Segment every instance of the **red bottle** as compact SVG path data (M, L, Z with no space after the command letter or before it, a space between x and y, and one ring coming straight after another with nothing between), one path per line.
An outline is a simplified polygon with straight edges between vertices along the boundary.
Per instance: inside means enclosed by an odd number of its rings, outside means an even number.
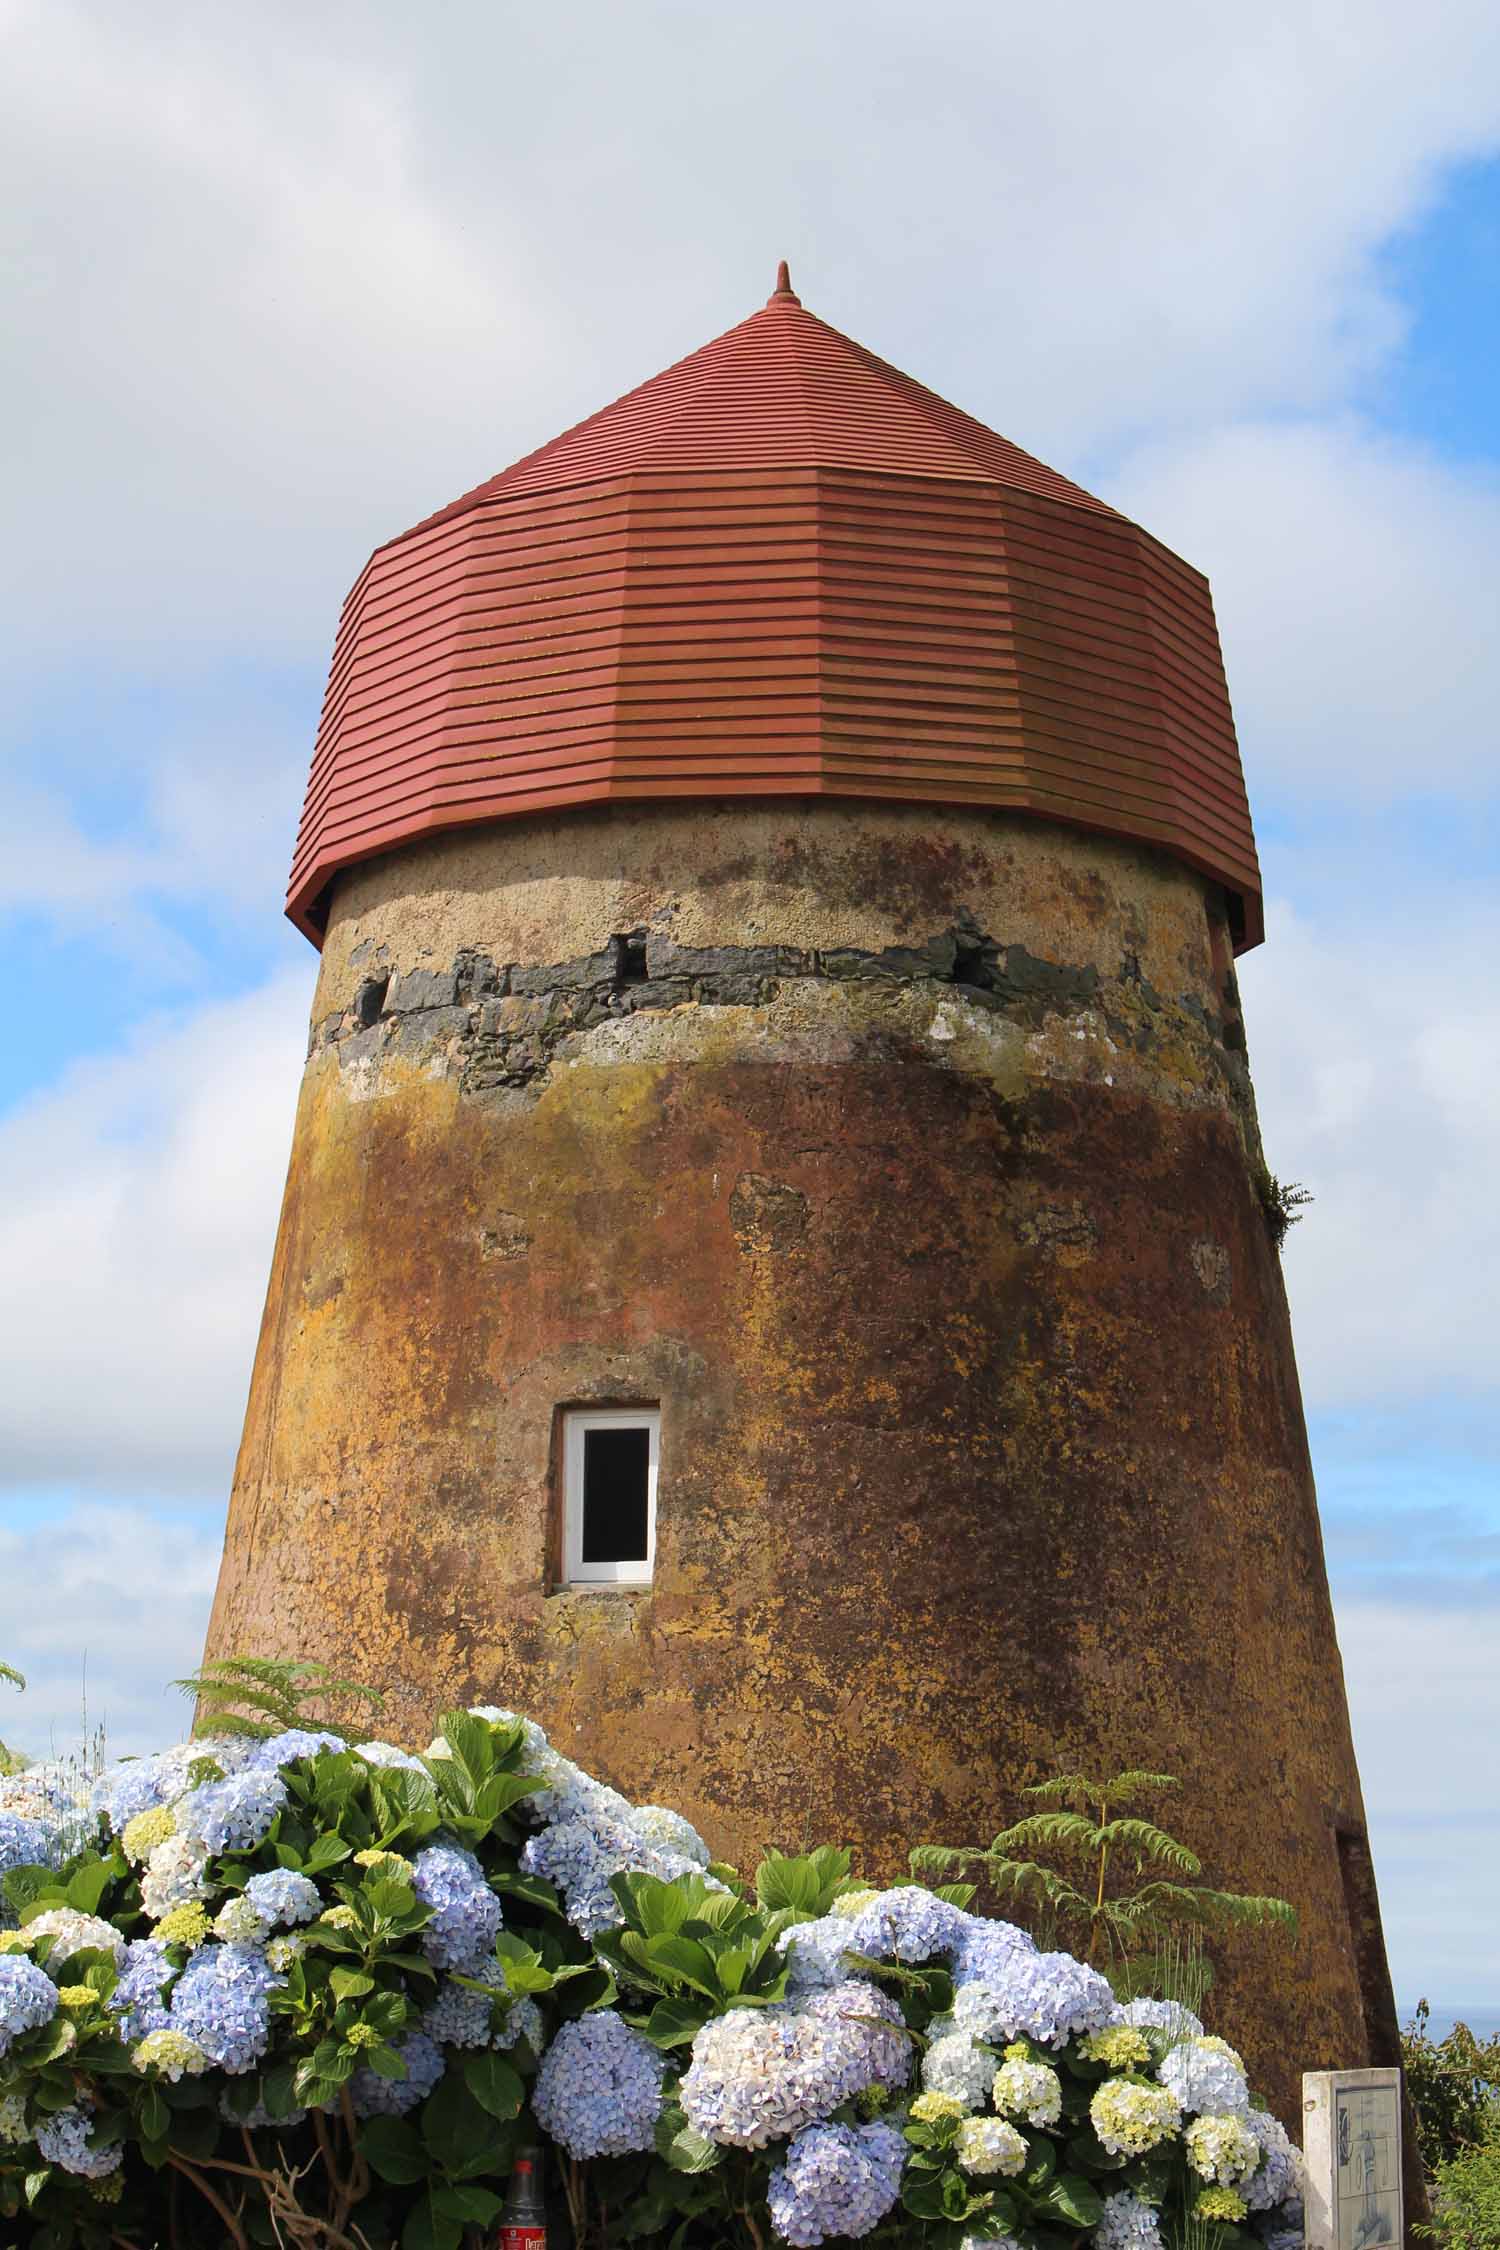
M496 2250L546 2250L547 2236L545 2196L537 2172L537 2151L523 2148L515 2158L496 2236Z

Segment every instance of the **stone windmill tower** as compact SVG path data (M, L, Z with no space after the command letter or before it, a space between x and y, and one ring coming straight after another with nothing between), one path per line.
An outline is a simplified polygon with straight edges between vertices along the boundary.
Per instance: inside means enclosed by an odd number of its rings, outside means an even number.
M376 552L344 606L287 907L323 957L286 1197L231 1509L209 1651L317 1654L387 1688L390 1728L420 1730L443 1699L483 1697L532 1711L565 1749L629 1792L679 1804L732 1854L845 1837L871 1872L897 1869L914 1840L985 1841L1041 1771L1148 1760L1186 1778L1175 1820L1222 1881L1293 1898L1304 1917L1295 1977L1264 1955L1219 2001L1262 2069L1389 2058L1394 2026L1282 1283L1256 1181L1260 1158L1232 958L1262 937L1257 863L1207 583L1151 536L805 311L783 274L770 303L736 329Z

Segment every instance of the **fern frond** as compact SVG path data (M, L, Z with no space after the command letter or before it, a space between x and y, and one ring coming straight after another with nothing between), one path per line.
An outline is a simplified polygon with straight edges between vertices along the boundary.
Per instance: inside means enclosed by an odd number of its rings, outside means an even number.
M1031 1894L1041 1897L1053 1913L1091 1912L1092 1902L1053 1870L1031 1861L991 1860L986 1857L984 1862L986 1878L997 1891L1019 1897Z
M1072 1804L1076 1810L1082 1810L1089 1804L1101 1801L1107 1793L1105 1787L1082 1775L1061 1775L1026 1786L1023 1792L1037 1797L1047 1803Z
M314 1660L258 1658L240 1655L212 1659L202 1667L203 1677L211 1676L224 1680L240 1680L266 1686L286 1687L303 1675L319 1669Z
M1144 1886L1130 1902L1150 1919L1176 1919L1208 1926L1227 1924L1242 1927L1261 1927L1272 1924L1295 1930L1297 1923L1296 1911L1289 1902L1276 1898L1228 1893L1158 1881Z
M280 1719L255 1719L239 1712L210 1709L193 1731L204 1738L221 1736L266 1741L287 1730Z
M307 1706L350 1699L377 1708L383 1699L378 1689L337 1676L323 1663L306 1659L265 1659L236 1655L208 1662L195 1674L172 1683L199 1704L198 1731L234 1733L263 1739L287 1729L316 1723L322 1729L352 1740L354 1731L329 1715L313 1718Z
M1149 1821L1139 1818L1127 1817L1112 1821L1096 1832L1099 1843L1135 1854L1139 1865L1148 1860L1177 1867L1183 1873L1194 1876L1201 1872L1201 1863L1189 1848Z
M24 1675L9 1664L0 1661L0 1678L14 1685L20 1689L24 1689L26 1683Z
M909 1854L909 1866L914 1874L963 1867L978 1862L983 1863L988 1855L983 1847L945 1847L927 1843L910 1849Z
M245 1683L218 1683L205 1679L198 1683L187 1681L173 1683L209 1709L241 1707L248 1711L261 1713L286 1725L293 1724L300 1711L299 1703L284 1694Z
M1086 1815L1074 1812L1047 1812L1029 1816L1003 1831L993 1839L989 1849L992 1854L1005 1855L1039 1846L1086 1852L1097 1850L1100 1832Z
M1141 1795L1151 1796L1177 1789L1180 1785L1178 1778L1173 1775L1129 1768L1105 1785L1104 1794L1108 1800L1127 1806Z
M1162 1901L1149 1899L1143 1890L1108 1902L1107 1909L1115 1925L1122 1931L1134 1936L1155 1934L1164 1926Z
M1291 1903L1278 1897L1203 1890L1199 1895L1210 1913L1237 1927L1258 1927L1275 1926L1295 1931L1299 1925L1297 1911Z

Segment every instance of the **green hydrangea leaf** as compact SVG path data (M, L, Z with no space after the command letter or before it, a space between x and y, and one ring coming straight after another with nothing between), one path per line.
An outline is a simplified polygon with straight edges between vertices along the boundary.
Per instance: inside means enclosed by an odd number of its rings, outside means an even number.
M525 2087L521 2076L503 2054L482 2050L466 2057L463 2067L463 2077L472 2096L487 2114L501 2121L507 2121L518 2115L525 2097Z
M1102 2215L1103 2201L1087 2180L1074 2173L1061 2173L1051 2183L1045 2200L1047 2208L1074 2226L1089 2228L1095 2226Z
M413 2126L404 2119L390 2116L378 2116L365 2123L360 2135L359 2146L370 2166L381 2178L395 2185L412 2185L427 2178L429 2170L428 2158L420 2136Z

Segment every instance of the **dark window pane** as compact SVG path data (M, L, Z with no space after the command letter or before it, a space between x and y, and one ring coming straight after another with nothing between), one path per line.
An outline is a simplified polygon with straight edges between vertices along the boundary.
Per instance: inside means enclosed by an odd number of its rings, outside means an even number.
M582 1559L585 1563L646 1561L647 1555L647 1494L650 1434L645 1428L593 1429L584 1432Z

